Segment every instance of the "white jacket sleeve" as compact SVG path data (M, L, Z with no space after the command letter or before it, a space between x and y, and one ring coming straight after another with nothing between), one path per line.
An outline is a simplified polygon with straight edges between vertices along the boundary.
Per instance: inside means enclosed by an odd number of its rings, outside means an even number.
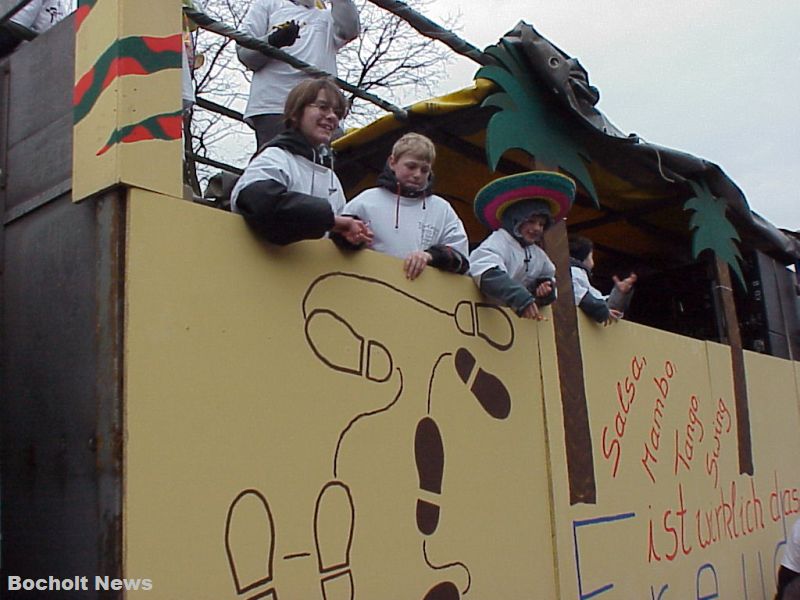
M331 9L334 25L335 42L337 49L340 48L357 37L360 32L360 20L357 8L352 0L331 0Z
M270 16L273 6L272 0L253 0L241 24L241 30L249 36L265 41L268 37L270 26ZM239 60L249 69L253 71L258 71L268 63L271 59L257 50L253 50L242 47L237 44L236 49Z

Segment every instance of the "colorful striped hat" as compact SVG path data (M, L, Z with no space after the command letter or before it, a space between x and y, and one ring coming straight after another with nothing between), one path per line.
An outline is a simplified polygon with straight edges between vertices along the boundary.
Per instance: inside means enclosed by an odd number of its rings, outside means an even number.
M572 179L559 173L546 171L529 171L495 179L479 190L475 198L474 209L476 215L483 224L492 230L501 229L501 218L504 211L510 206L522 200L532 199L543 200L549 204L552 218L554 222L564 218L574 202L576 187Z

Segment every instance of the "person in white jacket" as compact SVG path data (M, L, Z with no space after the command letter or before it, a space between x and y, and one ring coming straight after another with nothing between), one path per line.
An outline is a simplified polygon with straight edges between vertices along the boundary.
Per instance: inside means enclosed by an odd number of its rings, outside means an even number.
M344 45L358 36L360 29L358 12L352 0L331 0L329 10L322 0L253 0L241 25L242 31L290 54L295 57L332 75L337 76L336 54ZM282 131L281 117L284 102L290 90L309 76L280 60L270 58L258 51L237 46L238 59L249 69L253 71L249 99L244 113L245 121L255 130L258 148Z
M339 236L350 246L358 246L372 241L372 233L368 226L351 216L342 216L345 200L342 186L332 169L324 163L325 151L340 120L346 112L346 99L330 79L305 80L294 88L287 97L284 113L287 130L260 149L250 162L232 191L231 210L241 214L253 230L269 242L281 245L289 244L300 240L319 238L330 232Z
M636 273L630 273L627 278L620 280L615 274L613 277L614 287L609 295L605 295L591 284L590 279L594 263L593 251L594 247L593 242L584 236L569 236L570 267L575 304L590 317L599 323L610 324L622 318L629 305L637 277Z
M74 9L73 0L32 0L11 16L9 21L0 28L0 58L9 54L25 39L23 30L15 26L20 26L37 34L43 33L60 21Z
M401 137L394 145L383 172L378 179L378 186L364 191L346 205L344 213L358 217L369 225L375 235L371 249L402 259L406 277L411 280L416 279L428 265L447 271L462 274L468 270L468 239L463 224L453 208L445 199L431 193L433 183L432 166L435 161L435 147L429 138L416 133L410 133Z
M481 222L494 231L470 255L470 274L481 291L490 298L513 309L522 318L542 320L539 307L552 303L556 299L555 266L540 246L545 229L566 216L574 201L575 185L573 180L558 173L532 171L495 179L478 191L475 202L475 214Z
M778 574L778 588L776 600L787 600L791 597L787 588L792 587L797 585L797 580L800 579L800 517L795 522L787 539Z

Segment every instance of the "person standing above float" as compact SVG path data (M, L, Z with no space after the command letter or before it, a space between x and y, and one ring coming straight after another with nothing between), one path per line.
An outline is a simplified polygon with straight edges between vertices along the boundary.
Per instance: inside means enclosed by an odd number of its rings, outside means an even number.
M15 13L0 29L0 58L4 57L12 52L24 39L24 28L38 34L45 32L69 14L74 8L74 0L32 0Z
M522 318L542 320L539 307L552 303L556 299L555 266L540 246L544 231L554 223L564 218L571 207L575 196L575 184L572 179L555 172L532 171L499 178L489 183L476 194L474 213L483 224L494 231L471 253L469 273L482 293L500 303L507 305Z
M290 54L294 57L333 75L337 76L336 52L359 35L360 29L358 12L352 0L330 0L331 8L326 8L323 0L253 0L241 25L242 31ZM283 130L281 119L285 100L290 90L308 76L281 60L268 57L258 51L237 46L238 59L253 72L249 97L244 116L247 123L255 130L258 148Z

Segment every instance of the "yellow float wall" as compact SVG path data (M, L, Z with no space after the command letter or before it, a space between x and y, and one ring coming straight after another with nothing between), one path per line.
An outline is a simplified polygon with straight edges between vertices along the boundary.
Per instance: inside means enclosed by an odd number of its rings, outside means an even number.
M469 279L430 270L414 283L403 279L399 261L372 253L344 254L323 239L280 249L257 241L237 216L134 189L129 198L126 259L124 576L152 578L153 590L128 597L193 598L370 599L729 598L767 598L774 590L775 553L798 512L798 364L758 355L746 354L754 476L739 474L729 349L626 323L606 329L579 319L592 441L598 503L569 505L563 424L552 321L526 322L484 304Z
M580 330L597 486L597 504L569 506L566 473L558 466L564 455L563 427L552 345L542 351L554 478L554 510L558 533L560 578L564 598L649 598L653 599L772 598L776 590L775 579L787 530L800 515L800 497L797 464L800 448L798 412L797 363L746 352L745 357L754 475L739 473L736 407L733 392L729 346L697 341L626 322L605 329L581 315Z
M150 578L160 598L223 599L275 592L280 599L349 598L398 599L421 598L434 589L483 598L524 598L534 589L555 598L555 582L537 326L509 319L504 311L475 305L481 300L469 279L430 271L413 283L405 282L398 261L372 253L342 254L326 239L280 249L259 243L238 216L136 190L131 192L127 250L125 356L125 576ZM486 411L455 369L456 356L476 361L465 375L470 387L474 381L504 386L509 401ZM435 447L430 434L416 435L420 423L440 433L444 466L425 466L442 486L420 485L417 458L429 460L436 452L415 453L416 441ZM440 508L438 526L428 534L419 532L416 515L418 499Z

